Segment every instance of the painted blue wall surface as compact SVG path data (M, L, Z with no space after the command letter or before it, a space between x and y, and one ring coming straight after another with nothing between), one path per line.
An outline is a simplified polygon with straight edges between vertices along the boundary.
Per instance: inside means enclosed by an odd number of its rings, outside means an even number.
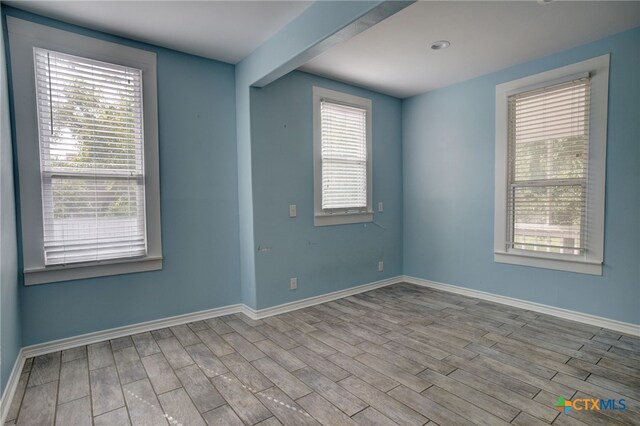
M408 275L633 323L640 324L640 157L640 27L632 30L557 54L405 100L403 104L404 236L404 272ZM494 263L493 258L495 108L495 85L597 56L611 52L608 127L606 194L605 252L603 277Z
M234 66L161 48L134 42L50 20L15 9L5 8L7 14L63 29L157 52L162 234L164 263L163 270L159 271L22 287L23 344L28 345L105 329L223 306L240 302L238 230L238 201L236 156Z
M236 110L237 154L239 237L240 269L240 283L241 299L243 303L252 308L256 308L256 286L254 240L254 221L252 187L251 138L250 91L249 85L237 80L239 76L236 67Z
M18 258L17 253L15 205L11 129L8 88L4 42L4 21L0 18L0 364L0 397L3 393L22 343L21 338L20 307L18 277Z
M257 307L262 308L331 292L402 274L402 200L401 103L398 99L300 72L293 72L263 88L251 90L251 101L254 227L256 245L267 250L256 253ZM373 205L380 201L384 202L384 213L375 213L373 223L315 227L313 199L313 116L312 89L314 85L372 99L373 191ZM297 218L289 218L288 204L297 204ZM290 277L298 277L298 291L289 291ZM384 261L384 272L377 272L378 259Z

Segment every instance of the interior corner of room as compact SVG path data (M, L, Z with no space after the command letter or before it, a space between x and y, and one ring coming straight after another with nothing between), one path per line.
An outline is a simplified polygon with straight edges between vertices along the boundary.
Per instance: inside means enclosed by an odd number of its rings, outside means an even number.
M25 361L34 356L233 314L253 322L384 288L391 293L381 306L405 321L399 305L414 295L423 309L462 310L474 303L503 306L506 325L542 315L575 322L578 336L583 325L640 337L640 2L414 2L410 1L264 2L124 2L78 2L2 1L0 25L0 419L4 422ZM362 309L372 309L373 297L360 299ZM340 313L348 318L354 308L346 302ZM184 14L184 24L170 17Z

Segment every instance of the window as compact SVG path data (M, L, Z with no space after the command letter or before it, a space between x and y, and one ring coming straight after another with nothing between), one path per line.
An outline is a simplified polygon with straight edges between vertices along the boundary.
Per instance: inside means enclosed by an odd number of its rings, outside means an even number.
M45 265L51 265L142 256L146 255L146 239L144 209L144 190L141 70L35 48L36 85L42 182Z
M604 162L606 146L608 55L566 67L497 86L496 108L496 206L495 243L496 261L517 264L601 275L603 257L604 209Z
M314 86L314 146L315 226L355 223L372 221L371 148L371 104L370 100L320 88Z
M161 263L155 54L70 33L9 17L8 24L12 61L22 220L25 283L30 284L161 269Z

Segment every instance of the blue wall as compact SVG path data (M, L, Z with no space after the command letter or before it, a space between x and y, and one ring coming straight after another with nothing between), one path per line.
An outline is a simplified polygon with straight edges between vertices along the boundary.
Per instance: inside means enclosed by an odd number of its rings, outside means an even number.
M164 269L158 271L34 286L22 287L23 344L27 345L130 324L232 304L240 303L238 228L238 201L236 156L234 67L227 64L135 42L79 28L10 8L2 8L7 14L95 37L157 52L161 190L161 204Z
M254 227L256 245L268 250L256 252L257 308L263 308L400 275L402 271L402 192L401 103L398 99L332 81L301 72L293 72L261 89L251 89L251 115ZM384 201L384 213L375 213L373 223L315 227L313 223L314 214L313 197L313 120L312 89L315 85L372 99L373 127L373 200L375 208L378 201ZM288 204L297 204L297 218L289 218ZM289 291L290 277L298 277L298 291ZM377 272L378 259L384 261L384 272Z
M11 127L9 108L9 102L4 43L4 21L0 19L0 364L0 396L2 395L21 345L20 307L18 277L18 265L13 170Z
M406 274L640 324L637 304L640 299L640 168L639 88L635 78L639 69L640 29L404 101L296 71L259 90L236 86L234 66L79 28L3 6L3 13L96 37L154 51L158 56L158 80L162 218L164 269L160 271L16 288L15 218L11 215L12 189L10 166L2 162L2 282L0 324L2 331L2 383L20 344L28 345L76 335L241 302L261 309L406 273ZM494 115L495 84L596 56L612 52L609 123L605 276L598 277L493 263ZM383 200L386 210L375 214L375 223L313 227L312 96L313 84L373 99L374 205ZM3 107L2 143L8 145L7 109ZM288 204L297 204L298 218L288 218ZM299 277L298 291L289 291L289 277ZM385 261L385 272L377 272L377 260Z
M640 324L640 134L640 27L632 30L580 47L405 100L403 105L404 229L404 272L408 275L578 311L623 321ZM609 101L604 272L602 277L503 264L493 262L495 103L495 88L497 84L601 55L611 52Z

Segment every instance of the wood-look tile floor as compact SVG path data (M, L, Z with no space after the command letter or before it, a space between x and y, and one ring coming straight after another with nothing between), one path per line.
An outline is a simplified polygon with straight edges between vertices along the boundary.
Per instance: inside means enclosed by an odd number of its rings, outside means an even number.
M36 425L276 425L460 425L464 424L569 425L640 424L640 339L604 329L494 303L405 284L399 284L258 321L237 314L134 335L41 356L27 362L10 409L8 423ZM626 411L571 411L563 415L554 407L559 396L570 398L626 399Z

